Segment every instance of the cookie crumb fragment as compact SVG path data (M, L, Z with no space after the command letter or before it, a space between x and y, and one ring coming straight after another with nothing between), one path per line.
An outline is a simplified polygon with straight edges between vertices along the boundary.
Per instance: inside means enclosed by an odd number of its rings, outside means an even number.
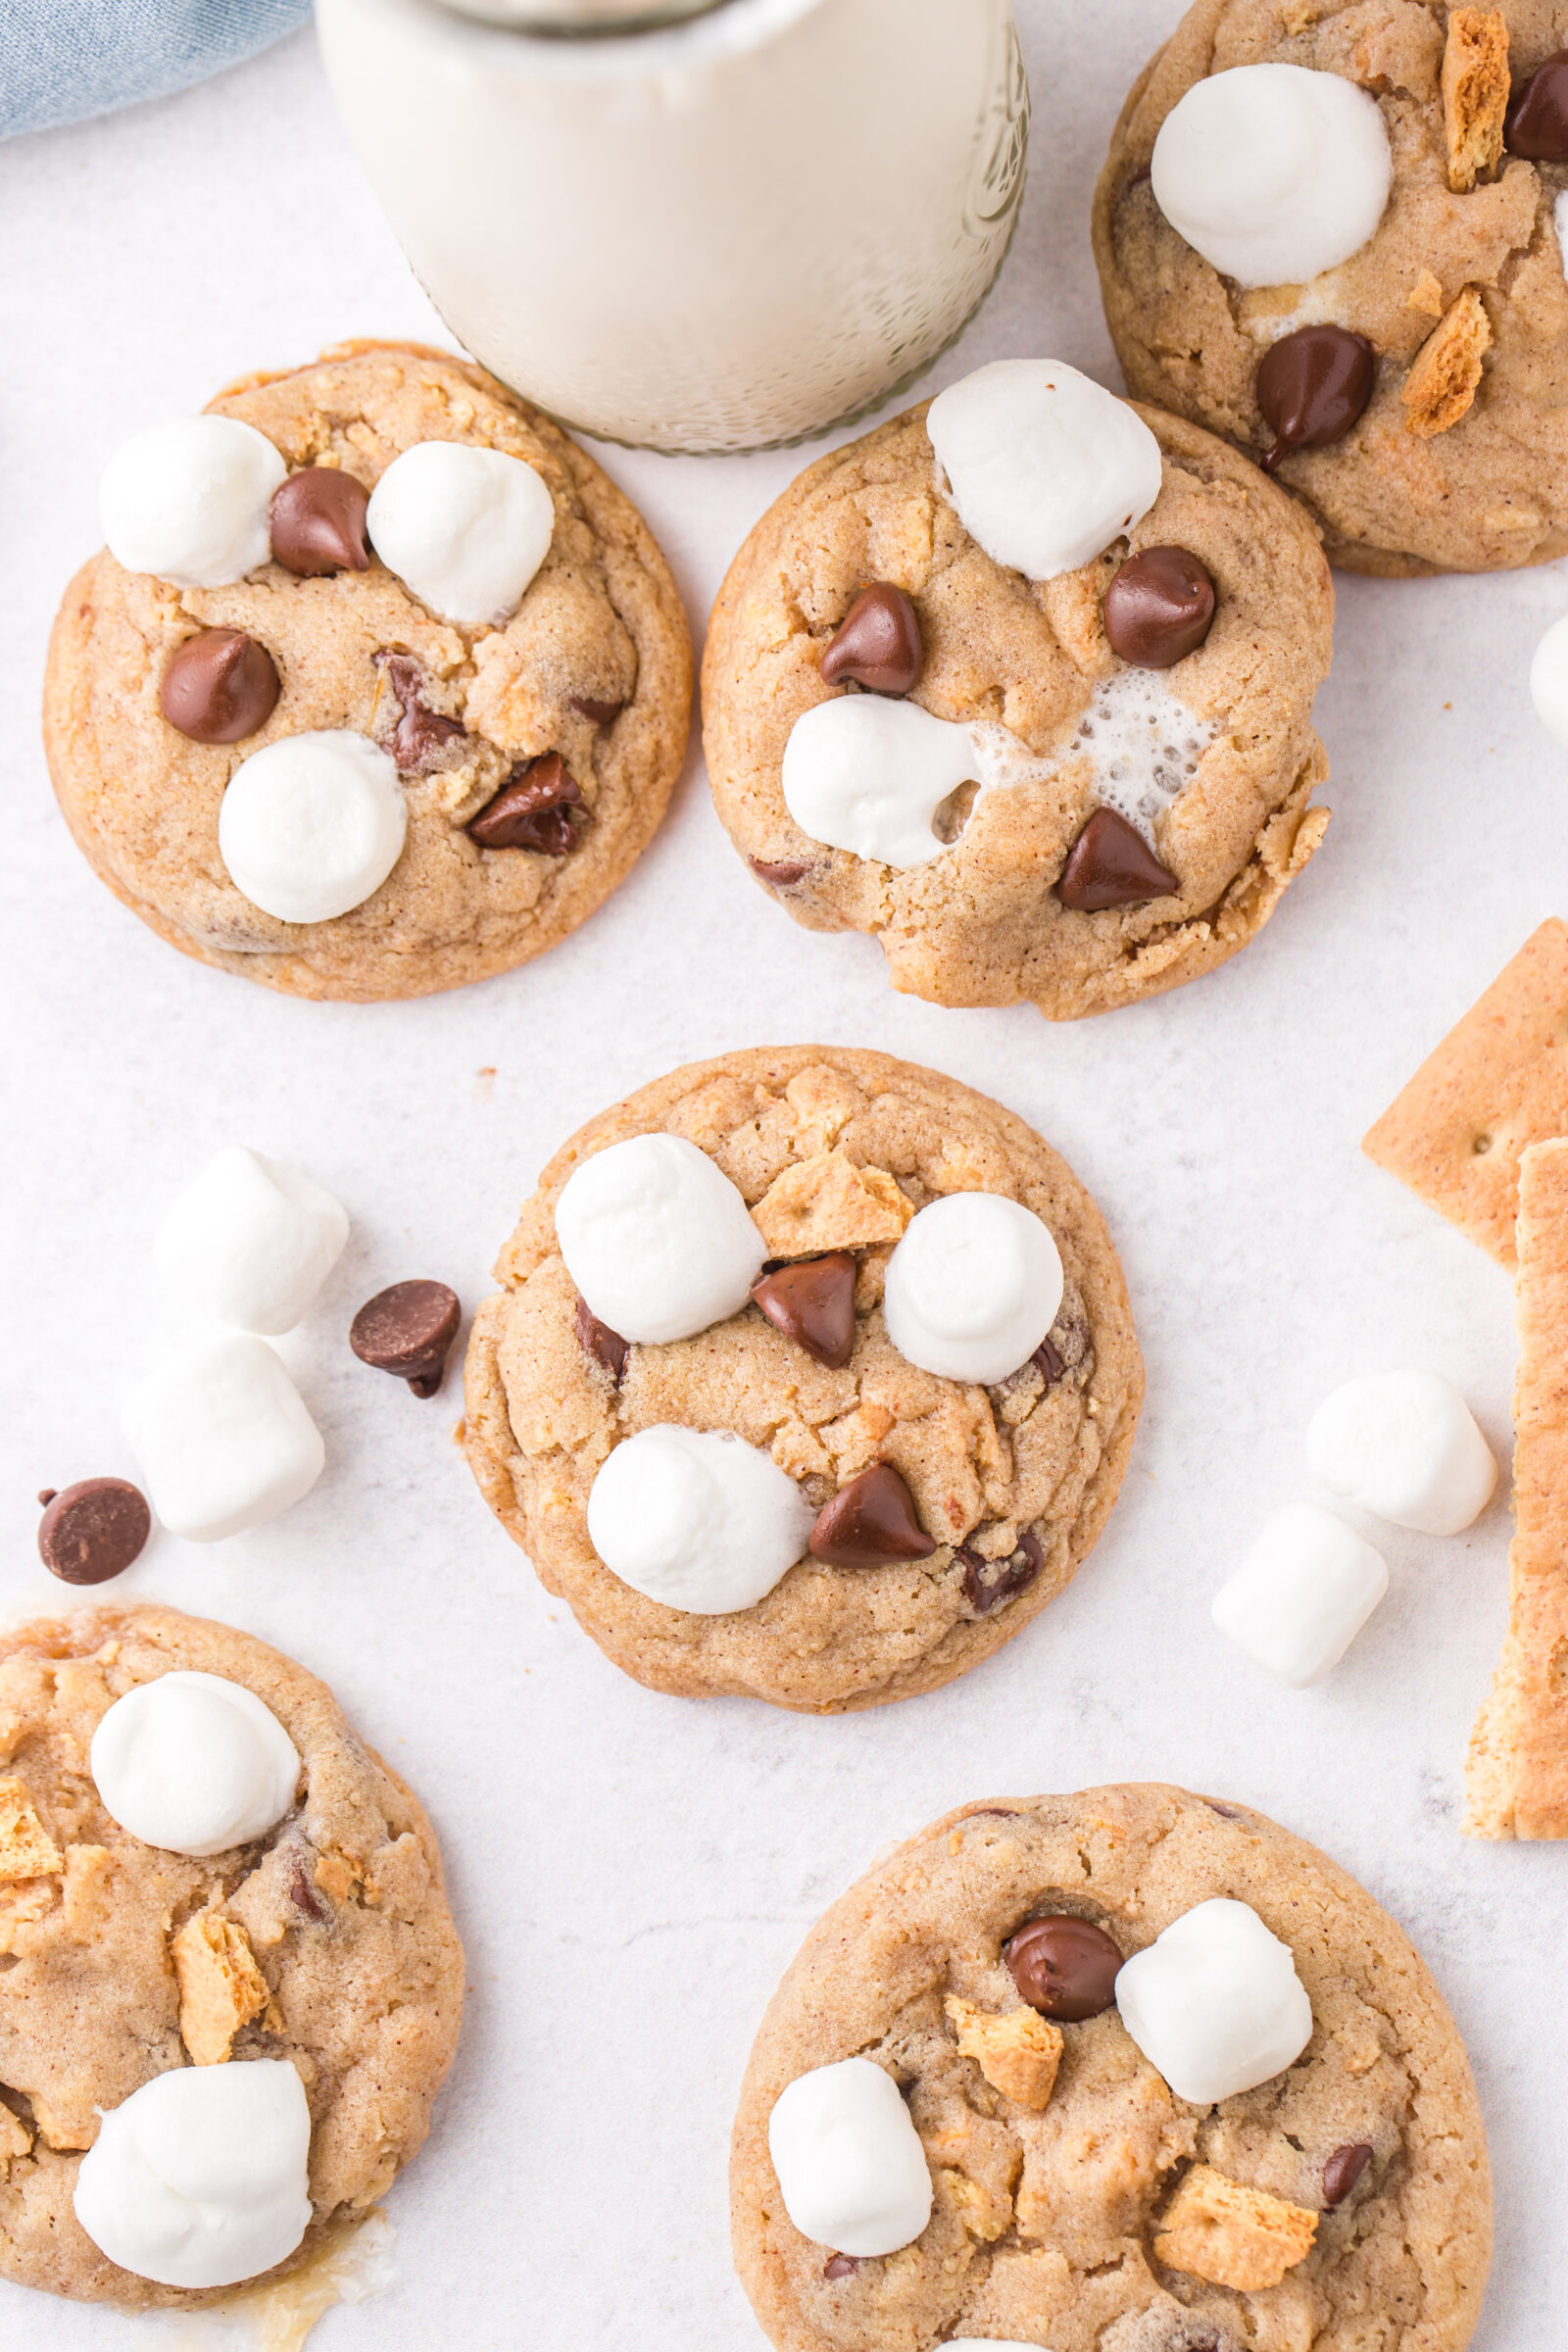
M915 1211L891 1175L876 1167L859 1167L836 1148L785 1168L750 1212L772 1257L804 1256L899 1241Z
M1466 286L1428 337L1411 363L1399 396L1407 412L1406 430L1420 438L1432 437L1449 430L1470 411L1482 378L1484 358L1493 341L1492 329L1478 288Z
M1450 190L1462 194L1474 189L1479 179L1494 171L1502 160L1505 119L1510 91L1508 24L1500 12L1461 8L1449 15L1441 79Z
M32 1798L24 1782L16 1777L0 1778L0 1880L26 1880L61 1871L64 1865L59 1850L40 1819Z
M956 2029L959 2054L974 2059L991 2086L1019 2106L1038 2113L1049 2106L1064 2046L1061 2030L1027 2007L1004 2014L987 2013L956 1996L947 1995L943 2007Z
M187 2051L196 2067L223 2063L229 2058L232 2039L242 2026L263 2015L280 2031L283 2024L243 1931L215 1908L195 1914L171 1940L170 1951L179 1989L179 2032Z
M1244 2293L1274 2287L1311 2251L1317 2225L1317 2214L1230 2180L1208 2165L1199 2164L1182 2180L1152 2243L1156 2260L1192 2276Z

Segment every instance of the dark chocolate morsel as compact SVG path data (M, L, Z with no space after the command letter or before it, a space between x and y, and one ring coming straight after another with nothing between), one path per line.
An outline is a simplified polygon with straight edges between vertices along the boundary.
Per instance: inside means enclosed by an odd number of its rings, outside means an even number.
M929 1557L937 1547L920 1527L908 1488L899 1472L879 1462L850 1481L819 1513L808 1541L810 1554L827 1565L856 1569Z
M438 763L438 757L448 743L467 737L464 722L433 710L422 697L423 673L417 661L408 654L382 649L372 657L384 669L402 713L386 745L401 772L427 774Z
M584 1351L618 1383L622 1379L629 1354L629 1344L608 1325L593 1315L585 1299L578 1296L574 1319L575 1337Z
M855 1292L858 1267L853 1253L840 1251L812 1260L788 1265L757 1279L750 1294L765 1317L819 1363L837 1370L849 1362L856 1341Z
M559 753L552 752L515 765L495 797L467 827L468 836L482 849L522 849L553 856L564 856L574 848L576 835L568 808L581 802L580 787L564 768Z
M918 680L923 662L923 650L916 612L907 594L893 584L878 581L859 590L819 662L823 683L834 686L851 680L885 696L906 695Z
M1504 142L1509 152L1530 160L1553 163L1568 163L1568 50L1559 50L1545 60L1511 100L1505 120Z
M978 1615L988 1615L1011 1601L1036 1581L1044 1566L1044 1551L1036 1536L1025 1531L1016 1549L1007 1557L987 1560L965 1546L956 1554L956 1564L962 1563L962 1588L965 1598Z
M1334 324L1316 324L1299 329L1272 344L1257 369L1255 389L1259 408L1276 440L1261 464L1271 473L1291 451L1318 448L1338 441L1349 432L1368 406L1375 385L1375 357L1370 341Z
M325 576L344 569L367 570L370 557L366 521L368 494L355 476L335 467L310 466L290 474L274 493L270 510L272 559L296 577Z
M461 1303L447 1285L428 1279L414 1279L389 1286L363 1305L353 1319L349 1335L352 1350L363 1362L406 1381L416 1396L432 1396L440 1387L446 1358L461 1322Z
M317 1890L306 1869L303 1855L297 1853L293 1858L290 1871L289 1893L296 1909L307 1919L317 1924L324 1922L330 1915L329 1907Z
M95 1477L76 1483L51 1495L38 1529L38 1549L45 1566L63 1581L73 1585L98 1585L129 1568L144 1546L152 1527L148 1503L135 1485L116 1477Z
M822 2275L825 2279L834 2280L853 2275L859 2267L859 2259L835 2252L824 2266Z
M1063 1377L1066 1369L1065 1363L1048 1336L1034 1352L1029 1361L1037 1367L1048 1390Z
M1073 1915L1052 1915L1027 1922L1009 1938L1003 1951L1020 1997L1037 2012L1063 2022L1078 2022L1102 2013L1111 2005L1116 1976L1125 1956L1110 1936L1091 1923Z
M160 688L160 709L169 723L190 739L207 744L231 744L257 732L270 715L281 694L278 672L267 649L240 629L215 627L199 631L175 649L165 669Z
M1092 814L1071 847L1057 888L1060 903L1070 909L1091 911L1143 903L1180 892L1179 879L1164 866L1135 828L1116 811L1102 806Z
M572 695L568 700L568 707L597 726L608 726L625 706L621 701L602 700Z
M787 888L800 881L809 869L806 862L794 861L769 862L753 858L748 860L752 870L765 883L776 888Z
M1112 650L1121 660L1138 666L1163 670L1177 663L1203 643L1213 622L1216 601L1214 582L1205 567L1190 552L1174 546L1145 547L1122 564L1108 586L1103 603L1104 627Z
M38 1491L36 1500L40 1506L46 1505L54 1500L56 1495L59 1491L51 1487Z
M1373 2155L1373 2148L1368 2143L1349 2143L1335 2149L1324 2163L1322 2187L1325 2206L1332 2208L1342 2203L1353 2189Z

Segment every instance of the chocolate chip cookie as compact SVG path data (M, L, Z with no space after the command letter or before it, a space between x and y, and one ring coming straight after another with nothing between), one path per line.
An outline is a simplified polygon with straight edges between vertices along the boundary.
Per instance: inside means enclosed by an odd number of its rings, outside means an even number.
M77 2220L74 2199L84 2159L109 2114L172 2069L239 2071L245 2061L287 2061L303 2084L310 2113L309 2224L278 2276L311 2260L331 2227L368 2211L420 2145L457 2043L464 1995L464 1958L448 1909L435 1838L418 1801L352 1733L324 1685L261 1642L226 1627L152 1606L90 1608L23 1625L0 1641L0 2276L50 2292L135 2308L204 2304L213 2292L161 2284L110 2261ZM105 1768L93 1739L113 1703L171 1675L214 1676L262 1701L296 1748L302 1776L285 1812L265 1834L205 1858L143 1841L113 1817L93 1774Z
M963 1807L899 1847L831 1907L808 1936L771 2002L748 2065L732 2142L731 2192L735 2263L763 2328L787 2352L870 2352L957 2338L1051 2346L1053 2352L1459 2352L1475 2328L1491 2254L1491 2190L1485 2138L1465 2051L1434 1983L1398 1928L1342 1869L1260 1815L1159 1785L1139 1785ZM1145 2053L1151 2011L1120 1988L1174 1926L1209 1914L1239 1916L1299 2004L1296 2059L1245 2091L1200 2103L1179 2094ZM919 2230L889 2255L848 2254L802 2232L784 2203L847 2219L844 2099L836 2142L806 2143L773 2121L784 2093L849 2059L863 2107L878 2068L902 2093L863 2141L858 2190L905 2202L881 2240ZM1205 1990L1200 1979L1172 2006L1179 2014Z
M1568 418L1560 389L1568 363L1568 303L1562 227L1568 172L1568 6L1512 0L1485 9L1394 0L1197 0L1127 98L1095 199L1094 236L1107 320L1130 389L1226 436L1275 471L1317 519L1332 563L1382 575L1504 568L1553 560L1568 549ZM1226 204L1245 210L1240 182L1221 192L1218 140L1208 146L1214 201L1184 224L1211 250L1209 259L1161 211L1161 147L1178 131L1177 116L1234 73L1284 69L1349 87L1381 121L1387 189L1340 246L1251 270L1218 215ZM1294 282L1265 282L1270 266Z
M1122 1275L1099 1211L1057 1155L1011 1113L951 1079L874 1053L802 1047L737 1053L673 1072L588 1124L548 1165L495 1269L502 1288L478 1309L466 1363L467 1455L489 1506L608 1656L642 1683L676 1694L740 1693L812 1713L870 1706L938 1687L982 1660L1034 1617L1071 1578L1099 1536L1124 1474L1142 1396L1143 1375Z
M233 445L255 475L256 529L214 551L211 514L193 500L193 566L220 584L185 587L101 551L71 583L54 631L45 691L45 741L59 802L78 845L115 893L164 938L199 959L299 996L366 1000L418 995L494 975L538 956L580 924L627 873L659 824L683 759L690 710L690 636L667 566L641 518L592 459L558 427L475 367L422 348L357 344L295 372L247 379L215 400L207 416L254 428ZM166 426L138 439L139 478L104 494L111 538L142 564L169 538L159 514L185 486ZM511 580L450 583L452 550L428 545L465 519L494 526L509 486L523 492ZM501 471L476 484L450 478L453 449ZM188 472L233 458L221 444L192 449ZM411 495L376 498L395 466ZM313 776L289 771L304 752L317 760ZM307 857L301 829L324 809ZM348 880L320 871L347 854Z

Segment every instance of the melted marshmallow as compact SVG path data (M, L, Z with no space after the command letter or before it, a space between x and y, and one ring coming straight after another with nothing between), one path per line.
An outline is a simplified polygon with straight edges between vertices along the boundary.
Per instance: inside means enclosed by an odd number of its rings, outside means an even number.
M90 1747L90 1769L102 1802L117 1824L147 1844L198 1858L224 1852L262 1837L292 1809L303 1764L285 1729L265 1703L245 1686L207 1673L180 1670L136 1686L112 1704L98 1724Z
M279 1335L299 1322L334 1266L348 1239L349 1221L340 1203L326 1191L296 1171L236 1145L218 1152L178 1197L162 1221L154 1242L154 1262L164 1283L186 1310L257 1333Z
M1153 846L1153 823L1191 782L1215 732L1213 724L1193 714L1155 672L1130 667L1111 674L1097 686L1093 701L1065 755L1087 755L1092 762L1092 789L1097 802L1117 811Z
M782 788L787 808L801 829L819 842L904 870L930 860L948 848L935 829L939 808L962 784L975 779L976 748L969 726L937 718L912 702L868 694L844 694L810 708L792 726L782 761Z
M367 514L367 530L378 558L432 611L466 626L500 625L513 615L549 551L555 525L554 501L539 471L523 461L501 452L458 443L431 441L414 445L387 467L372 492Z
M706 1153L684 1138L653 1133L628 1139L597 1152L574 1169L556 1203L555 1226L563 1259L592 1314L627 1341L652 1345L686 1338L740 1311L765 1259L764 1246L738 1189Z
M299 1500L316 1483L325 1462L323 1442L276 1351L261 1338L237 1330L213 1334L188 1348L139 1383L124 1399L121 1418L158 1516L172 1533L197 1542L215 1541L261 1523Z
M271 497L286 475L285 462L271 442L254 427L230 416L204 415L151 426L124 443L108 462L100 488L100 515L108 550L127 570L152 574L180 587L215 586L236 581L269 561L270 551L269 512Z
M933 2199L932 2184L919 2136L894 2080L870 2059L854 2057L811 2071L789 2083L774 2104L768 2122L769 2152L789 2218L806 2238L862 2260L894 2252L919 2236L929 2221Z
M1064 1279L1060 1257L1051 1232L1032 1210L1001 1195L976 1192L950 1195L929 1203L913 1217L887 1263L883 1305L889 1338L906 1360L941 1377L984 1383L1001 1382L1025 1364L1050 1331L1060 1306Z
M1309 1998L1298 1976L1290 1947L1274 1936L1249 1905L1236 1900L1215 1897L1186 1912L1120 1968L1113 1992L1121 2020L1135 2043L1180 2098L1201 2107L1239 2094L1278 2075L1294 2062L1311 2037L1313 2021Z
M1429 1535L1450 1536L1470 1526L1490 1500L1497 1479L1496 1461L1461 1396L1446 1379L1433 1372L1399 1371L1354 1379L1335 1391L1318 1409L1307 1430L1307 1456L1314 1474L1335 1493L1389 1522Z
M613 1448L593 1483L586 1511L590 1538L601 1559L621 1581L657 1602L702 1615L719 1615L750 1607L766 1594L806 1551L815 1512L795 1482L762 1450L732 1435L661 1425L643 1431Z
M310 924L345 914L373 895L400 859L406 836L408 807L392 756L354 730L308 731L274 741L241 761L235 769L219 808L219 847L234 887L265 912L283 922Z

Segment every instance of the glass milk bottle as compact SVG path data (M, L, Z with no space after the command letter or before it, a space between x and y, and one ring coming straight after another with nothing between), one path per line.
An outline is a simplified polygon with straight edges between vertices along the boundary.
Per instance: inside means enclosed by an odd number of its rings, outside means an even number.
M485 367L564 421L612 440L676 451L735 450L789 441L853 416L908 383L955 338L989 290L1008 244L1023 184L1028 100L1010 0L317 0L325 68L347 128L413 267L455 335Z

